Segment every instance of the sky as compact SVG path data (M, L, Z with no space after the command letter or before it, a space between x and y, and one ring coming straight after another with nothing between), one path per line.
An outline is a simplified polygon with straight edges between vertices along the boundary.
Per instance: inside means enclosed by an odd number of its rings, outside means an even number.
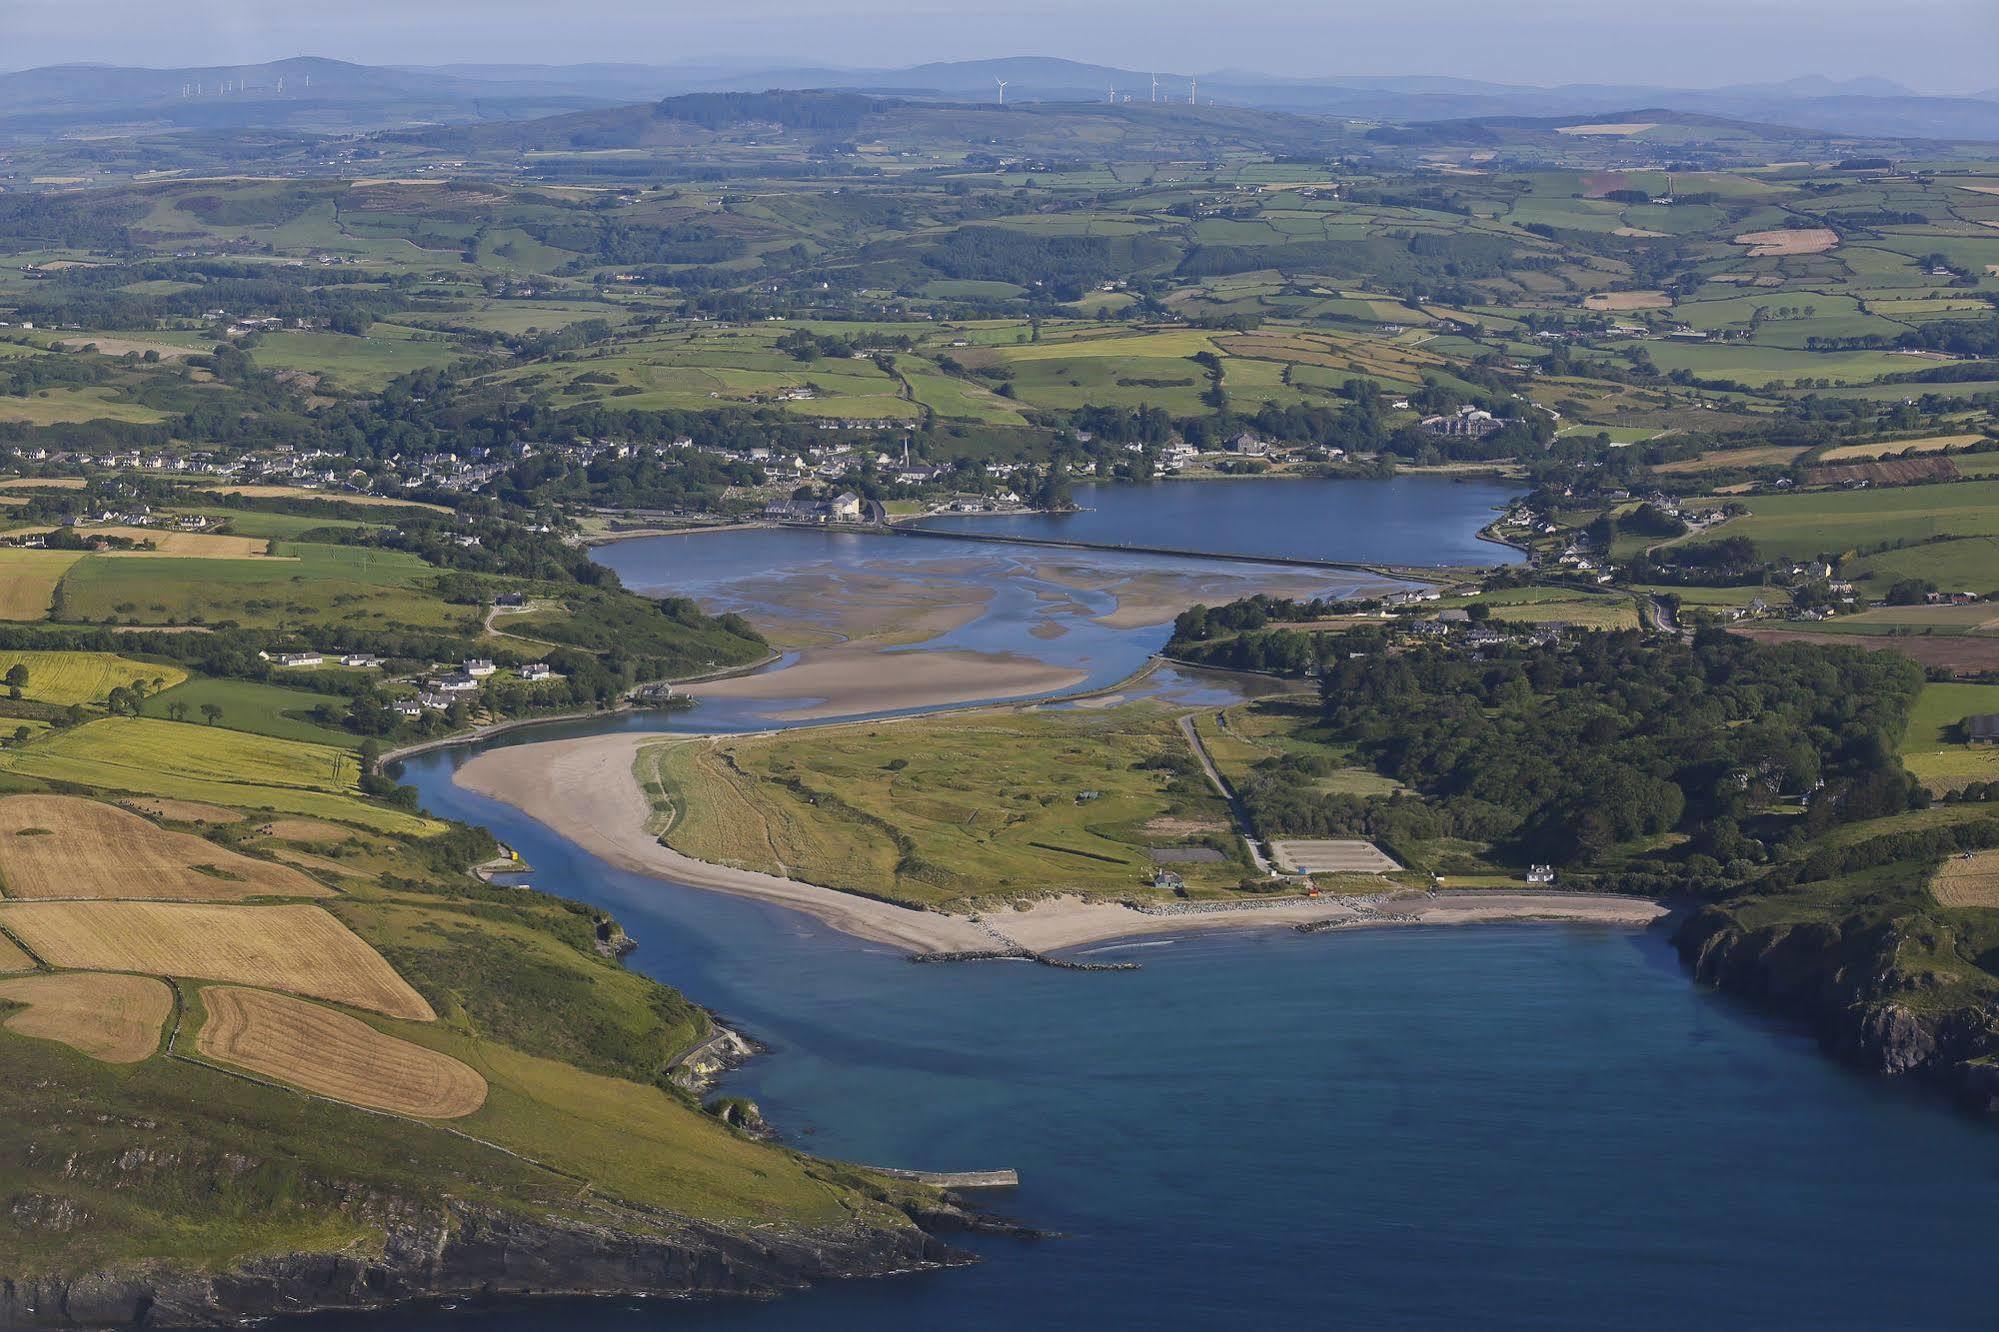
M1999 87L1999 0L867 0L310 0L0 0L0 69L77 62L164 66L250 63L300 54L379 64L437 64L457 62L805 64L881 68L930 61L1047 54L1129 68L1185 71L1252 70L1282 75L1435 74L1534 84L1617 82L1693 87L1779 80L1807 74L1886 77L1924 92L1972 92Z

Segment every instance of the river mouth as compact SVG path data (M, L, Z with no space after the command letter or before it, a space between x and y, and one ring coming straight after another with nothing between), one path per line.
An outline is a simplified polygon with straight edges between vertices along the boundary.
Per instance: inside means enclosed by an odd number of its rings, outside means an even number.
M639 943L628 964L683 990L771 1048L726 1080L725 1091L754 1098L794 1147L833 1158L926 1169L1017 1168L1022 1185L992 1205L1067 1238L1038 1246L974 1237L980 1267L882 1282L835 1284L768 1305L595 1301L413 1314L398 1327L635 1329L667 1323L743 1329L1149 1325L1594 1326L1676 1327L1710 1321L1839 1327L1978 1326L1989 1320L1990 1187L1999 1177L1999 1139L1903 1090L1851 1075L1793 1029L1691 985L1660 931L1542 924L1299 935L1283 928L1167 935L1112 943L1102 960L1138 960L1144 969L1105 976L1028 966L910 966L901 947L853 937L795 909L625 870L453 778L478 750L501 754L561 733L741 731L824 722L772 720L797 700L706 697L693 709L552 725L407 759L402 770L433 812L486 825L524 854L536 886L614 913ZM1085 671L1101 695L1037 705L1062 711L1131 698L1216 707L1264 684L1166 667L1127 685L1165 630L1098 623L1116 604L1053 577L972 599L980 614L921 641L881 644L881 652L1010 650ZM712 536L656 547L661 588L757 573L701 564ZM831 543L879 560L882 539L798 534ZM1060 637L1033 638L1035 623L1062 624ZM1036 615L1059 597L1080 608ZM607 547L608 562L645 543ZM1037 555L1029 571L1070 559Z

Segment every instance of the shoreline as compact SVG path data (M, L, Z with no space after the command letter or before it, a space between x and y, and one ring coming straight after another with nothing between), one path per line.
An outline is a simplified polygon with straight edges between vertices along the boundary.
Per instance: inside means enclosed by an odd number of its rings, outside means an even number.
M1367 928L1391 925L1484 923L1506 920L1550 920L1630 926L1645 926L1669 913L1667 907L1650 899L1608 895L1495 891L1491 897L1434 897L1417 892L1383 902L1332 897L1248 904L1240 908L1158 916L1111 902L1056 895L1020 909L973 916L922 910L776 875L701 861L661 844L647 828L654 811L631 770L638 749L663 737L649 733L617 732L604 735L555 740L480 754L457 769L453 779L467 790L515 807L596 857L617 867L687 887L732 893L800 911L846 934L913 953L990 952L999 938L1032 952L1045 953L1127 939L1226 928L1262 927Z

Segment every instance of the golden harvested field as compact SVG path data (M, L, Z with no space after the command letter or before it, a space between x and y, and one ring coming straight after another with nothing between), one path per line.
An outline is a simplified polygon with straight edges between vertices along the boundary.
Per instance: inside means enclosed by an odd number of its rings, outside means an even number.
M1931 885L1934 896L1944 906L1962 908L1999 908L1999 851L1987 850L1972 853L1968 856L1954 856L1943 863Z
M1674 301L1662 291L1617 291L1597 293L1587 296L1584 302L1585 308L1595 311L1629 311L1670 308Z
M172 1012L172 993L163 982L146 976L81 973L23 976L0 981L0 1000L28 1005L0 1023L19 1035L57 1041L104 1062L133 1063L151 1056L158 1047L161 1027Z
M1855 460L1869 460L1891 455L1898 455L1912 450L1918 454L1938 452L1948 448L1965 446L1983 440L1983 434L1972 433L1934 436L1925 438L1845 445L1828 450L1818 458L1822 462L1835 462Z
M251 485L201 486L205 491L248 498L284 498L317 500L370 507L395 507L423 509L446 514L453 512L447 508L430 503L379 496L353 494L279 485Z
M254 831L259 836L307 844L344 842L357 835L355 830L345 826L319 820L300 818L285 818L259 824Z
M81 477L53 477L51 478L17 478L0 481L0 489L83 489L85 482Z
M84 538L97 536L112 537L152 544L149 550L114 550L99 552L106 557L125 558L164 557L228 559L256 558L276 561L288 558L267 556L270 543L269 538L187 533L134 526L104 525L77 529ZM17 535L48 534L54 528L17 528Z
M0 620L40 620L47 617L56 588L65 573L81 556L81 552L53 551L5 548L0 550Z
M167 689L184 682L188 674L178 667L131 660L110 653L0 650L0 676L17 664L28 670L28 681L23 690L25 699L64 706L104 700L114 688L127 687L142 682L151 690Z
M447 1119L470 1115L484 1104L488 1085L476 1071L450 1056L383 1034L352 1016L283 995L232 987L205 987L201 997L208 1014L196 1040L200 1051L211 1058L336 1100L422 1118Z
M1751 246L1750 257L1770 257L1804 255L1823 253L1836 247L1840 241L1837 232L1824 228L1790 229L1786 228L1748 233L1736 236L1733 241L1738 244Z
M1708 451L1692 458L1676 460L1653 469L1661 473L1676 474L1695 473L1719 468L1771 466L1787 465L1796 460L1804 450L1795 445L1754 445L1749 447Z
M125 807L150 817L178 822L225 825L240 822L245 816L239 811L193 801L148 797L128 800L121 802Z
M4 935L0 935L0 975L4 975L34 970L34 962L9 939Z
M83 970L108 970L196 978L267 987L419 1021L435 1020L433 1009L374 949L321 908L309 905L247 906L141 902L0 902L0 923L51 966Z
M192 834L161 829L138 815L112 805L72 796L27 794L0 798L0 890L8 899L128 899L198 901L231 901L258 896L324 897L332 891L291 867L249 857Z

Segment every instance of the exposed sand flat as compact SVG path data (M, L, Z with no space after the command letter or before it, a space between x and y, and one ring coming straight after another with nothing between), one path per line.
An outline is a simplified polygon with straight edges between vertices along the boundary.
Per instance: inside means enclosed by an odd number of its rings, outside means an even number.
M872 645L853 645L806 652L792 667L694 685L685 690L690 697L813 702L771 714L779 720L816 720L900 709L922 708L1041 694L1075 687L1088 678L1086 672L1013 655L964 651L879 651Z
M631 771L638 747L659 741L657 734L621 733L490 750L458 768L454 780L466 789L514 805L611 865L684 884L758 898L801 910L849 934L919 952L992 947L993 939L963 918L905 908L775 876L703 863L661 845L646 829L653 811Z
M487 751L458 769L454 779L466 789L516 806L609 864L681 884L749 896L799 910L851 935L915 952L938 952L992 948L996 939L968 917L911 909L777 876L707 864L662 846L646 829L653 811L631 770L637 749L661 737L639 733L617 733ZM1119 905L1068 897L1039 902L1029 910L988 914L987 921L1014 941L1038 952L1126 937L1185 933L1193 930L1348 921L1358 924L1463 923L1517 919L1548 919L1642 926L1666 911L1649 900L1576 894L1496 893L1474 897L1411 895L1376 914L1335 896L1244 910L1173 916L1147 915Z

